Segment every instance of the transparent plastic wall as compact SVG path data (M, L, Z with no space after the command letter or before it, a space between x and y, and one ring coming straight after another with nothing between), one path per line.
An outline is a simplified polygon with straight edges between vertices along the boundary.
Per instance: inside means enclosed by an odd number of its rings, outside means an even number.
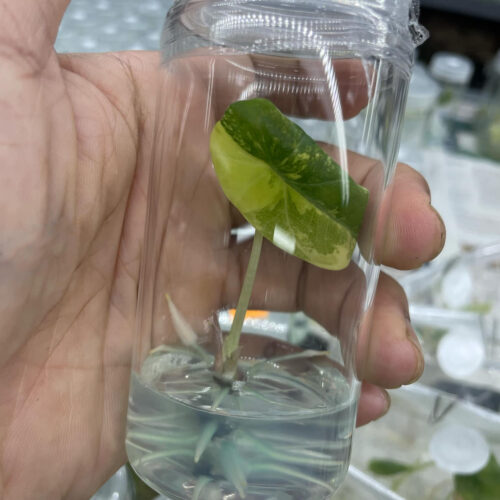
M376 247L383 233L389 203L386 195L395 165L415 41L421 35L410 2L390 1L198 0L177 2L168 14L162 40L161 86L157 103L156 132L150 186L128 422L127 449L131 463L144 480L171 499L330 499L347 473L359 386L356 380L359 330L369 330L370 308L378 276ZM245 317L300 310L322 327L316 337L298 340L291 335L246 330Z

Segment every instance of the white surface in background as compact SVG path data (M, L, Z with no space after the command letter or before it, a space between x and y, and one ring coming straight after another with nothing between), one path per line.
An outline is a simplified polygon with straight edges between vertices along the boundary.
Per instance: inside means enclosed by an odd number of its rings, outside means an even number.
M431 188L433 204L441 214L447 227L447 241L444 252L441 258L446 258L457 255L464 246L481 246L500 241L500 165L489 160L454 154L438 149L429 149L425 154L425 175Z
M475 330L471 329L466 326L462 326L450 331L440 341L437 350L437 359L440 367L444 373L453 378L467 378L473 374L482 367L486 356L484 343L480 330Z
M481 433L473 428L460 425L450 425L437 430L430 440L429 449L430 454L438 466L454 474L475 474L484 468L488 462L490 454L490 449L485 439Z
M174 0L72 0L62 21L55 47L58 52L99 52L129 50L158 50L161 31L166 13Z
M441 285L441 298L446 306L453 309L460 309L469 306L473 300L473 287L474 289L473 278L469 270L464 264L453 268L444 275Z
M436 459L435 455L430 456L430 443L437 432L455 426L459 426L476 431L489 445L490 450L496 457L500 457L500 443L499 438L500 414L480 408L470 403L418 384L391 391L392 405L388 414L379 420L357 429L354 435L352 459L352 465L369 474L369 462L374 459L386 459L408 464L423 464ZM434 465L413 472L399 486L397 493L407 500L443 500L453 489L452 473L440 466ZM484 448L478 441L471 442L471 449L464 450L475 457L484 457ZM446 458L454 448L454 443L449 448L446 441L438 445L438 455L442 451ZM394 477L377 476L376 480L389 488L393 486Z

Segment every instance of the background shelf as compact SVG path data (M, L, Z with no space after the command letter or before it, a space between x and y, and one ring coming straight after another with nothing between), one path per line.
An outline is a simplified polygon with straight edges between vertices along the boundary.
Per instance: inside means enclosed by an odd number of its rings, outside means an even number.
M427 8L425 7L451 12L463 14L479 18L487 19L493 21L500 21L500 0L421 0L422 7Z

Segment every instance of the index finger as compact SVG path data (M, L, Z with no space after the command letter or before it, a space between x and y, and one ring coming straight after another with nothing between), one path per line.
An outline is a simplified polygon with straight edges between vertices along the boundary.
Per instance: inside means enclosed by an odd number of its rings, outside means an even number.
M421 174L406 164L399 163L396 168L390 185L384 191L385 171L382 162L348 150L349 173L355 181L370 190L370 196L363 224L359 236L360 249L368 256L373 244L375 253L374 258L377 263L404 270L417 268L436 257L442 250L446 237L446 229L440 216L431 204L431 194L428 184ZM338 147L322 143L322 148L335 160L340 162Z
M368 79L369 75L360 59L330 59L325 62L318 58L296 58L254 54L250 56L257 83L257 93L263 94L269 99L284 113L293 116L307 118L315 118L325 120L336 120L333 103L338 99L342 115L342 119L347 120L357 115L368 104L370 83Z
M196 75L196 84L215 104L215 120L219 120L229 105L236 101L260 96L269 99L286 115L302 118L313 118L331 121L337 120L335 103L339 104L338 109L342 120L347 120L359 114L367 105L370 99L372 84L370 80L373 76L365 64L359 59L329 59L326 63L318 58L304 59L293 57L275 56L263 54L225 54L223 58L216 54L208 56L199 50L190 51L188 62L184 59L178 61L169 59L170 74L175 75L177 79L187 81Z

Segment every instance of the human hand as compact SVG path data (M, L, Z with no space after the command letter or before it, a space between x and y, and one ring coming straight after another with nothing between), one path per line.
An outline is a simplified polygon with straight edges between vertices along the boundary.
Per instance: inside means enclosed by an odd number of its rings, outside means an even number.
M3 382L0 391L0 497L7 499L87 499L124 460L124 431L136 297L146 206L146 187L149 168L158 81L158 56L151 53L57 56L52 47L67 0L23 0L16 3L0 0L1 37L0 46L0 158L1 168L0 255L0 374ZM415 349L405 296L395 281L383 276L377 293L376 306L366 359L362 360L364 385L359 411L360 424L378 417L386 410L386 393L376 386L393 387L408 383L420 374L423 359ZM444 228L430 205L430 197L424 180L408 167L400 166L396 176L387 236L380 250L383 263L400 268L413 268L434 257L442 249ZM227 207L219 192L208 190L206 220L215 226L229 223ZM215 280L221 284L225 272L215 265ZM171 247L182 263L182 240L177 247ZM183 187L193 192L195 186L187 183Z

